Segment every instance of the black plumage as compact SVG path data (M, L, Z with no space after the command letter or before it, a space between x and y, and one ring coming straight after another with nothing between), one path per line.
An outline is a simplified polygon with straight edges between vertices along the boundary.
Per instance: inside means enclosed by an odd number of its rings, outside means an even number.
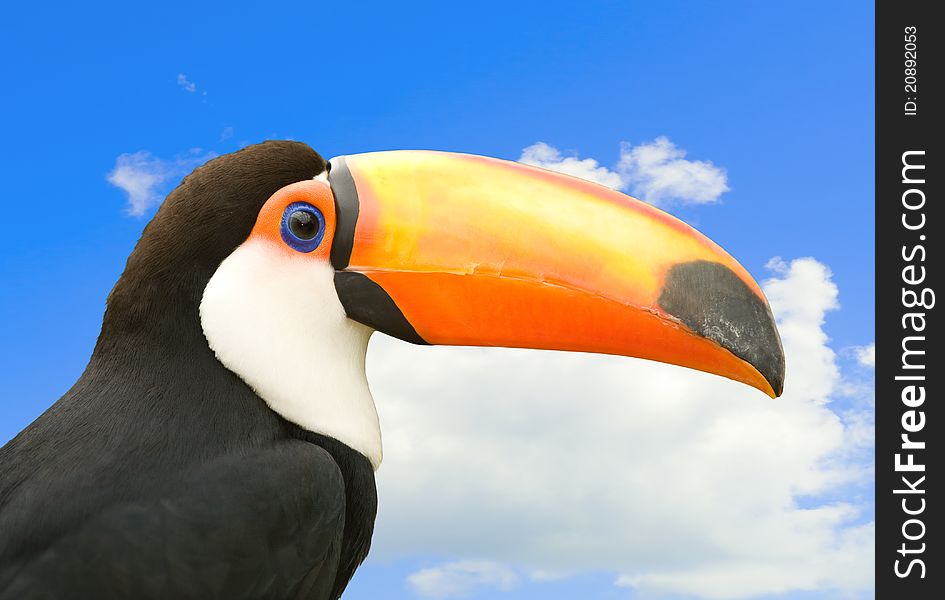
M187 177L167 199L143 233L109 299L101 333L86 371L61 399L0 450L0 598L337 598L368 551L376 509L374 477L369 460L338 442L301 429L275 414L246 384L216 360L203 335L197 310L204 288L220 263L249 235L260 207L275 191L291 183L312 178L325 169L325 160L303 143L269 141L211 161Z

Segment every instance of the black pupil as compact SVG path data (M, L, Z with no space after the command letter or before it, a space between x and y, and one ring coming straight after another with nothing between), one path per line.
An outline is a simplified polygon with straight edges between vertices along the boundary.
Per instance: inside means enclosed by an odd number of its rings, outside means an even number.
M290 231L298 238L304 240L311 240L317 236L319 229L319 222L312 214L306 211L298 210L291 214L288 222Z

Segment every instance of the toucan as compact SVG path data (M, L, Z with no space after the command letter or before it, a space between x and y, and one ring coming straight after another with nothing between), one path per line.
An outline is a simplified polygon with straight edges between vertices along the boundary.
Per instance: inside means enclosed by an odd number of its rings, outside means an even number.
M377 508L374 474L382 462L381 431L365 372L367 342L375 330L417 344L518 347L614 354L666 362L728 377L777 397L783 389L784 357L775 321L761 288L737 261L696 230L652 206L597 184L531 166L481 156L437 151L385 151L336 157L327 162L305 143L271 140L209 161L184 178L148 223L108 298L102 327L87 367L69 391L0 450L0 598L337 599L368 552Z

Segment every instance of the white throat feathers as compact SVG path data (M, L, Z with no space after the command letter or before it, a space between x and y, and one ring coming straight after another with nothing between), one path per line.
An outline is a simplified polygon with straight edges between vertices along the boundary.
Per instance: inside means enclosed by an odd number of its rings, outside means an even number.
M307 430L333 438L366 456L376 471L382 460L382 447L379 421L365 373L365 356L372 329L347 318L334 287L334 270L331 265L288 252L264 240L248 240L223 261L206 286L200 307L202 329L210 347L222 364L239 376L279 415Z

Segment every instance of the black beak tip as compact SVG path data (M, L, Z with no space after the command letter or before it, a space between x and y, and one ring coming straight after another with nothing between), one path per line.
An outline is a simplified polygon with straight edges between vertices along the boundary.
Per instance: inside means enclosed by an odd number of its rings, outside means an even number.
M694 261L675 265L670 269L658 302L662 309L681 320L685 325L700 335L714 341L754 367L767 380L776 396L780 396L783 391L785 372L785 362L782 344L769 306L730 269L722 264L706 261Z

